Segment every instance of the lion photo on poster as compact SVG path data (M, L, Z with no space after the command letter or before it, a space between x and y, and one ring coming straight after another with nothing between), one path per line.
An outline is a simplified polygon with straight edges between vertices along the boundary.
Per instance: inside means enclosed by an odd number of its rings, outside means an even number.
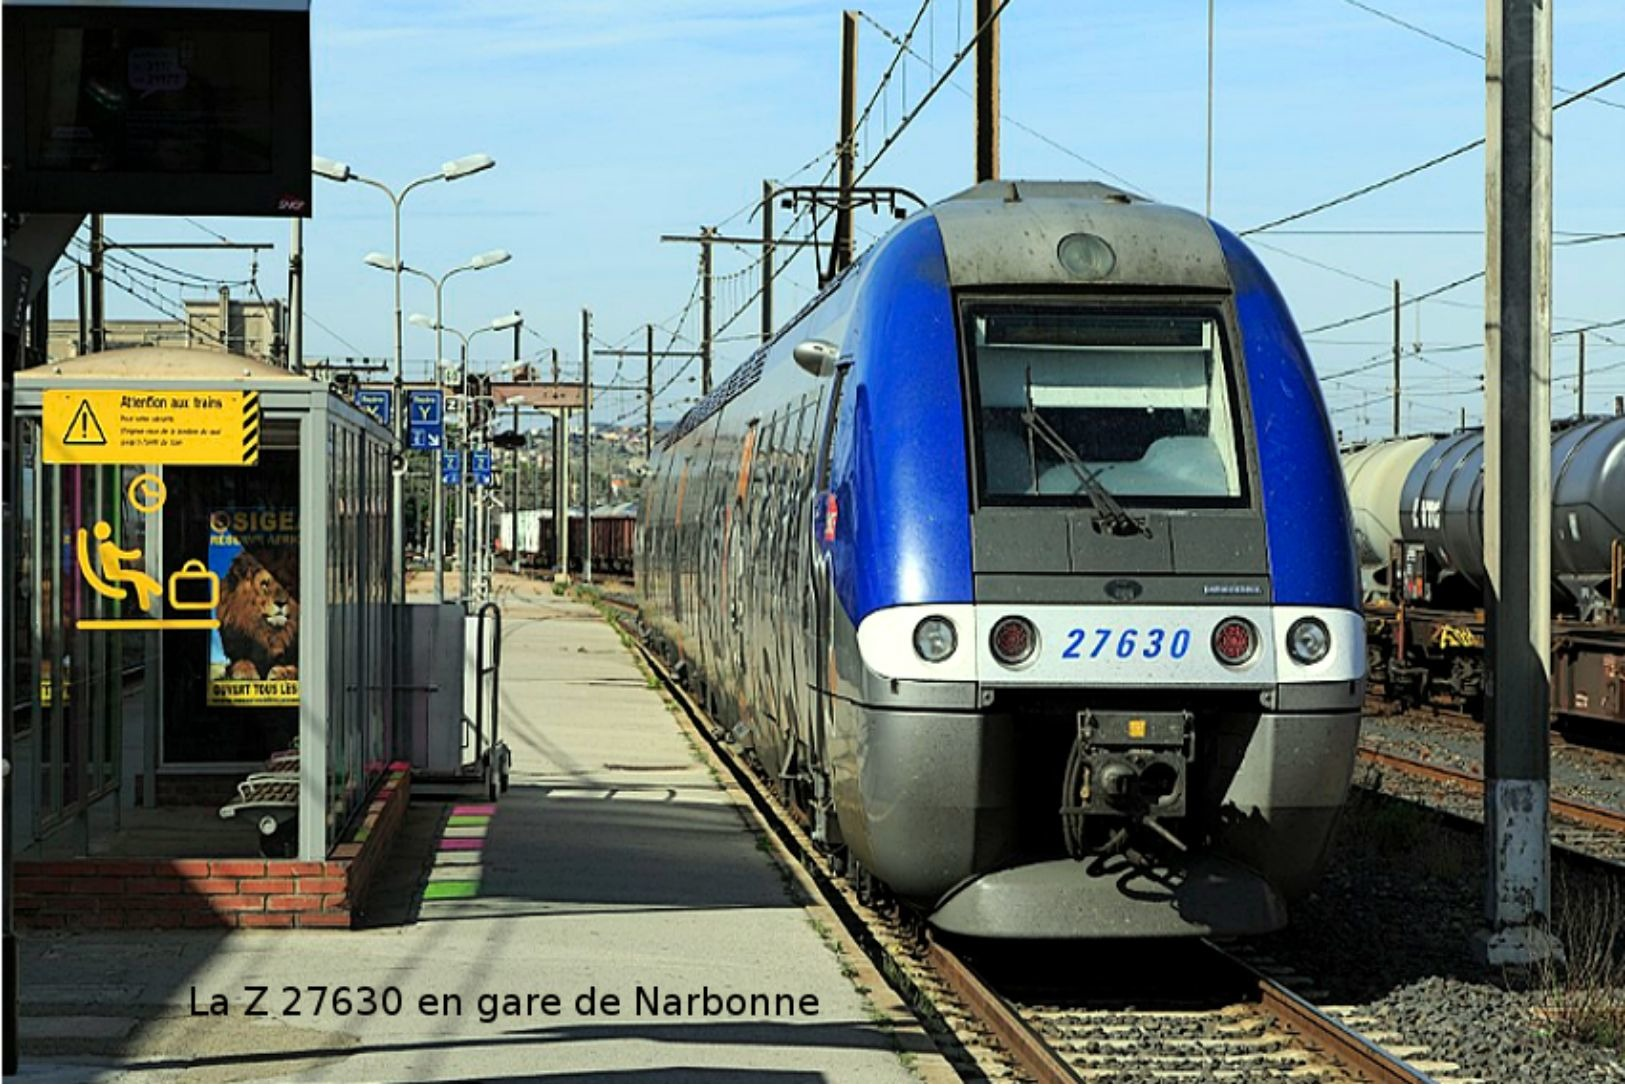
M213 614L220 624L210 637L208 706L291 706L299 702L298 665L298 512L288 507L224 508L210 514L208 568L219 580L219 598Z

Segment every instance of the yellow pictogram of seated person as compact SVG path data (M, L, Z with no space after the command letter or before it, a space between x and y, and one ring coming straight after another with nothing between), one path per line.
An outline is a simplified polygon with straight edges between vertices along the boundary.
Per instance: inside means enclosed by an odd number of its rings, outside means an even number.
M100 595L116 600L125 600L129 591L114 583L126 583L136 591L139 609L150 612L153 596L162 600L163 586L144 570L126 568L123 564L127 561L134 563L141 561L142 553L139 548L125 550L112 540L112 527L105 521L97 521L93 531L98 542L97 555L100 575L90 562L87 531L82 527L77 530L76 538L78 563L87 583Z

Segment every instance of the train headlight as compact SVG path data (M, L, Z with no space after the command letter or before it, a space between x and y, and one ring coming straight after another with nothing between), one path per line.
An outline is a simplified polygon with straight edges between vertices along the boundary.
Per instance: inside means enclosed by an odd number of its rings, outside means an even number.
M1059 261L1068 272L1081 279L1097 280L1109 276L1115 267L1115 253L1109 243L1099 236L1087 233L1076 233L1065 236L1059 243L1057 254Z
M1231 667L1239 667L1251 660L1257 651L1259 639L1257 630L1252 623L1242 617L1231 617L1218 624L1212 636L1212 646L1215 656L1224 664Z
M927 662L939 663L951 657L957 648L957 636L953 623L945 617L931 616L924 619L916 626L913 636L913 645L919 657Z
M1037 649L1038 639L1036 630L1030 621L1018 616L1011 616L1000 619L993 627L990 638L990 648L995 658L1006 667L1019 667L1031 659Z
M1289 629L1287 637L1287 648L1290 655L1297 662L1307 665L1315 664L1325 658L1329 652L1331 639L1326 625L1318 619L1308 617L1296 621Z

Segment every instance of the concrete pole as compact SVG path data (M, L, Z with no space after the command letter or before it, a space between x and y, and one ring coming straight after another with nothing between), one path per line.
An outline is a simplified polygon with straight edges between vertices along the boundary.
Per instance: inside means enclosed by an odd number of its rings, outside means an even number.
M100 352L106 350L106 326L104 260L105 249L104 216L96 213L90 217L90 278L89 293L90 310L89 335L91 352Z
M842 23L842 74L840 92L839 177L839 192L831 251L831 263L827 279L831 279L851 263L853 254L852 195L854 184L856 143L855 122L855 104L857 85L858 11L844 11Z
M1586 352L1586 333L1582 330L1578 335L1577 403L1576 412L1577 416L1583 417L1585 413L1585 374Z
M646 380L645 431L644 448L646 462L652 455L654 391L654 370L653 325L646 325Z
M569 431L569 408L560 408L556 417L555 438L554 507L554 549L557 565L557 573L567 579L569 571L569 485L568 481L570 460L568 447Z
M701 227L702 325L700 348L702 367L701 380L702 396L709 394L712 386L712 364L714 315L712 245L711 237L715 232L711 227Z
M81 356L89 354L91 350L91 319L90 312L91 284L91 274L87 267L80 265L78 279L78 333L76 353Z
M401 203L406 191L397 196L385 187L391 199L393 208L394 359L392 406L394 419L392 428L395 438L395 453L399 460L392 473L391 516L391 538L393 574L393 601L405 603L405 565L404 482L408 463L406 413L404 399L402 309Z
M511 531L509 545L511 553L511 572L517 576L522 572L518 543L519 533L520 473L520 460L518 447L520 406L516 403L513 407L512 426L515 443L510 452L510 465L513 475L511 491L512 503L510 514ZM515 366L513 377L517 380L521 355L521 334L523 326L522 322L513 326L513 362Z
M1550 931L1549 770L1551 518L1550 411L1551 132L1551 6L1538 0L1487 0L1486 289L1485 326L1486 357L1485 508L1487 707L1485 757L1485 820L1487 847L1486 931L1480 935L1480 952L1491 965L1524 966L1563 955Z
M290 220L289 289L289 304L287 350L288 369L295 373L303 373L303 265L302 218L295 217Z
M1400 282L1397 278L1393 284L1392 324L1393 328L1392 355L1393 375L1392 434L1397 438L1401 433L1401 300Z
M774 186L771 180L763 180L762 220L761 289L761 343L766 344L773 335L773 281L774 277L773 214Z
M459 381L462 398L462 416L458 442L461 467L458 502L461 531L459 535L459 599L466 602L472 599L470 594L471 576L471 554L473 542L470 495L472 490L470 456L472 444L471 433L475 416L475 404L470 392L468 365L468 346L465 338L460 345Z
M582 555L583 580L590 584L592 580L592 541L591 444L592 439L591 416L592 389L591 380L591 311L583 307L582 314L582 352L583 382L582 435L583 440L582 463L582 497L584 533Z
M432 510L431 525L434 600L437 605L445 602L444 571L444 503L443 466L436 463L432 468L431 493ZM434 387L443 391L445 386L441 370L443 362L443 286L446 275L433 280L435 288L435 357L433 377ZM460 465L459 487L467 465ZM442 436L450 429L443 425ZM444 423L445 413L443 404L442 417ZM449 444L443 436L443 444Z
M1207 13L1207 69L1206 126L1206 164L1205 215L1211 219L1213 200L1213 132L1214 100L1214 36L1215 14L1214 0L1208 0Z
M1000 100L999 83L999 28L996 16L997 0L976 0L976 26L980 32L976 45L976 77L975 96L976 182L982 182L999 177L1000 134L999 127ZM851 255L849 249L845 260L849 264ZM846 240L850 247L850 233Z
M230 288L222 284L218 290L217 313L216 317L219 345L223 351L231 352L231 333Z
M520 550L518 544L519 539L521 488L520 474L521 462L518 444L520 405L513 405L512 428L516 443L510 450L510 465L512 473L510 523L509 545L511 553L511 572L518 576L521 572Z

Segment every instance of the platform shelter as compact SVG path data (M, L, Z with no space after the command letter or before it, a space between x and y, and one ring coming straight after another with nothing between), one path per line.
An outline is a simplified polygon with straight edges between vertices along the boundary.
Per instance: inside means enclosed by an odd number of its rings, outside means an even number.
M243 357L191 349L141 348L90 355L18 373L10 483L20 558L10 591L18 691L29 696L9 709L14 739L14 844L17 860L115 857L328 859L356 834L403 745L391 708L390 433L323 383Z

